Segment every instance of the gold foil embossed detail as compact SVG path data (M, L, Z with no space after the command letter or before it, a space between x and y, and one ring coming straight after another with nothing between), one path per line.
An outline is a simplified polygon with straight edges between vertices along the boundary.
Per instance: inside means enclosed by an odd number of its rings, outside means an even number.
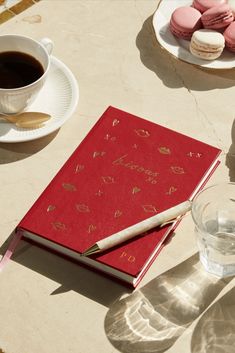
M129 254L124 251L123 251L120 256L120 258L122 258L129 262L133 263L133 261L134 263L136 259L135 256Z
M177 188L173 186L171 186L166 193L167 195L171 195L173 193L177 191Z
M63 188L68 191L71 191L72 192L77 190L75 186L73 184L67 183L62 183Z
M114 183L114 178L110 176L102 176L102 179L105 184L110 184Z
M103 195L103 191L99 190L94 194L97 196L102 196Z
M178 166L172 166L171 169L174 174L185 174L185 172L183 168Z
M116 139L116 137L114 136L109 135L111 134L106 134L104 138L106 140L114 142Z
M134 161L130 160L128 160L128 154L125 154L112 162L113 165L119 165L123 167L131 170L135 170L136 172L145 174L149 176L156 177L159 173L146 168L141 165L136 164Z
M47 208L47 212L49 212L53 211L56 207L53 205L49 205Z
M162 154L168 155L171 154L171 150L167 147L162 147L164 146L160 147L159 146L158 151Z
M53 228L56 230L63 231L66 229L66 225L64 223L57 221L55 222L53 222L51 223Z
M112 125L113 127L119 124L120 121L118 119L114 119L112 123Z
M75 171L76 174L81 172L84 168L84 165L78 164L77 166L76 164Z
M150 134L147 130L141 129L137 129L139 130L135 130L136 134L140 137L141 137L145 138L150 136Z
M93 154L93 158L95 158L99 156L99 157L103 157L104 156L106 152L104 151L95 151Z
M196 158L200 158L204 155L203 154L199 153L196 153Z
M139 187L135 186L134 188L133 186L132 193L133 194L135 194L141 191L141 189Z
M84 204L77 204L75 205L78 212L86 213L90 212L90 210L88 206Z
M146 180L146 181L151 183L152 184L156 184L157 182L157 180L156 179L152 177L148 177Z
M191 158L195 157L196 158L201 158L203 156L202 153L196 152L190 152L186 154L188 155L187 156L191 157Z
M145 212L150 213L148 212L153 213L157 213L157 208L156 210L155 206L151 205L144 205L142 206Z
M117 218L121 216L122 215L122 211L118 210L116 210L114 214L114 217Z
M89 235L90 233L96 230L96 226L92 224L91 223L88 227L87 233L88 231Z

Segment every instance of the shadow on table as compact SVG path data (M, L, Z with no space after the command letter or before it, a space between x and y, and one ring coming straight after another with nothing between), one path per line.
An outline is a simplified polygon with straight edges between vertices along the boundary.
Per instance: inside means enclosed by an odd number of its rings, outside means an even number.
M57 134L59 130L56 131L44 137L34 140L25 142L15 143L0 143L0 164L6 164L18 161L26 158L38 152L48 145L55 137Z
M62 255L61 256L54 252L35 243L23 240L20 240L10 259L50 279L55 282L60 284L57 289L53 291L50 295L59 295L67 292L71 290L77 292L86 297L107 307L109 307L124 295L129 294L133 292L133 287L120 281L114 279L109 276L87 267ZM4 255L10 246L11 242L15 235L14 230L9 237L0 248L0 255ZM164 246L167 246L172 240L175 234L174 231L169 238L165 241Z
M206 311L198 322L195 328L192 336L191 345L191 353L221 353L223 352L230 353L234 352L235 332L235 288L233 288L215 303Z
M231 137L232 143L226 156L226 166L228 167L229 171L229 177L231 182L235 182L235 119L234 119L231 131Z
M107 337L116 349L123 353L139 353L146 352L151 353L164 352L169 349L191 324L196 319L202 314L232 278L219 279L205 272L200 263L198 258L198 254L195 255L173 268L169 270L150 282L142 288L123 298L117 301L110 307L105 320L105 329ZM203 353L208 351L204 349Z
M140 54L140 58L143 64L157 75L167 87L175 88L184 87L190 91L191 90L199 91L210 90L219 88L221 89L234 86L235 76L235 70L215 70L202 68L182 61L175 58L159 45L156 39L152 23L153 16L149 16L144 23L136 39L136 44Z
M77 292L82 295L107 307L108 307L125 293L131 293L132 289L123 285L122 284L107 277L82 266L50 251L25 241L21 239L20 243L12 256L11 260L16 262L42 275L59 284L58 288L49 295L61 295L71 290ZM0 249L0 253L1 255L5 254L13 235L4 243Z

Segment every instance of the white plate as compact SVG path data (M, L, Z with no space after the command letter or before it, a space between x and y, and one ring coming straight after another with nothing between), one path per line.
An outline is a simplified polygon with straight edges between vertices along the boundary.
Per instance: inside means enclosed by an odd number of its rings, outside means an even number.
M169 24L172 12L178 7L183 6L190 6L192 3L192 1L186 0L162 0L160 3L158 8L154 14L153 19L153 25L157 40L158 40L159 44L175 57L183 61L203 67L213 69L227 69L235 67L235 53L232 53L225 49L222 54L218 59L211 61L207 61L196 57L191 54L189 50L189 41L183 40L177 38L170 32L169 28Z
M53 117L46 122L43 127L35 129L28 129L18 128L12 124L0 120L0 142L14 143L34 140L47 135L59 129L73 113L77 105L79 98L79 90L77 81L72 73L64 63L52 56L51 59L51 65L48 77L46 82L39 94L36 100L32 104L28 110L31 111L35 111L44 112L49 114Z

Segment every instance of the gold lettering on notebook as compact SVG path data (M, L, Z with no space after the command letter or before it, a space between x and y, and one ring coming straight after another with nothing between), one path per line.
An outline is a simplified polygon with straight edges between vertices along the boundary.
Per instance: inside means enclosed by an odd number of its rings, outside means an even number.
M122 211L118 210L116 210L114 214L114 217L117 218L121 216L122 215Z
M94 194L97 196L102 196L103 192L104 191L99 190Z
M192 158L193 157L197 158L201 158L203 156L202 153L196 152L190 152L186 155Z
M104 151L95 151L93 154L93 158L95 158L99 156L102 157L104 156L106 152Z
M155 206L151 205L144 205L142 206L145 212L148 212L157 213L157 208L156 210Z
M131 255L128 257L128 262L132 262L131 263L135 262L135 257Z
M78 212L81 212L86 213L90 212L90 210L88 206L84 204L76 204L75 206Z
M84 165L78 164L77 166L76 164L75 171L76 174L81 172L84 168Z
M115 182L113 177L109 176L102 176L102 179L105 184L111 184Z
M49 212L53 211L56 207L53 205L49 205L47 208L47 212Z
M167 155L171 154L171 150L167 147L162 147L164 146L160 147L159 146L158 151L162 154L166 154Z
M111 134L106 134L104 138L106 140L113 142L116 140L116 137L114 136L109 135Z
M150 134L147 130L141 129L137 129L139 130L134 130L136 134L140 137L141 137L145 138L150 136Z
M120 258L122 258L126 260L131 263L135 262L136 259L135 256L129 254L124 251L123 251L120 256Z
M168 195L170 195L176 191L177 191L177 188L173 186L171 186L166 193Z
M112 123L112 125L113 127L119 124L120 121L118 119L114 119Z
M68 183L62 183L63 188L68 191L76 191L76 187L72 184Z
M96 226L92 224L90 224L87 231L89 234L94 231L96 230Z
M134 188L133 186L132 193L133 194L135 194L141 191L141 189L139 187L135 186Z
M57 222L53 222L51 223L53 228L56 230L63 231L66 229L66 225L64 223L56 221Z
M159 173L146 168L138 164L137 164L133 161L129 161L127 160L128 154L125 154L112 162L113 165L119 165L123 167L131 170L135 170L136 172L146 174L153 177L156 177Z
M171 169L174 174L184 174L185 172L183 168L178 166L171 166Z
M156 184L157 182L157 180L152 177L150 177L145 180L149 182L152 184Z

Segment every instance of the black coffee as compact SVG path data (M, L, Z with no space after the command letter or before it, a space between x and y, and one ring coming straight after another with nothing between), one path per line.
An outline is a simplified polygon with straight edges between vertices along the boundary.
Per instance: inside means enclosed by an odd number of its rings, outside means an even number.
M22 87L30 84L34 82L42 76L44 72L44 70L40 62L30 55L21 52L13 51L4 52L0 53L0 88L5 88L9 89Z

